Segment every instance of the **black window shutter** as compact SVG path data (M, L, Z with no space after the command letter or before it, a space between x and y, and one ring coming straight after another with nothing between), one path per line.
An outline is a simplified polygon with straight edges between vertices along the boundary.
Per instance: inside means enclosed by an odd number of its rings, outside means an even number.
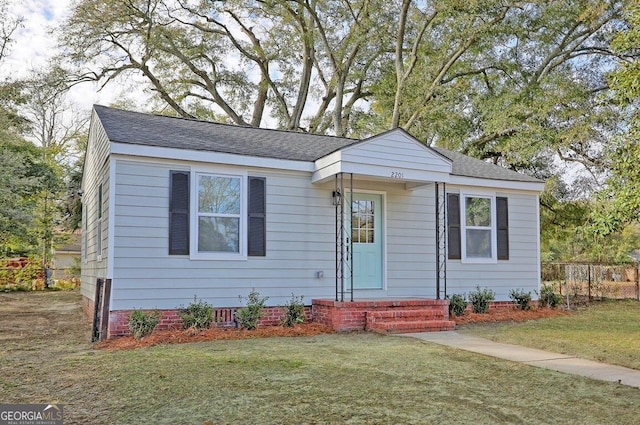
M508 198L504 197L496 197L497 231L497 244L498 260L509 260L509 242L508 219Z
M448 239L447 243L448 251L448 259L461 259L461 239L460 216L460 196L457 194L449 193L447 196L447 231Z
M249 188L248 193L249 197L248 202L248 256L266 256L266 179L262 177L254 177L248 176L248 184Z
M170 189L169 212L169 255L189 255L189 194L190 192L189 187L190 173L185 171L170 171Z

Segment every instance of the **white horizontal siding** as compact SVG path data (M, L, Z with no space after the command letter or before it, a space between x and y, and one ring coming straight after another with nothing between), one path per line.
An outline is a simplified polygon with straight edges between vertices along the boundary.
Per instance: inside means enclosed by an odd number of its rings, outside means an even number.
M119 159L116 167L114 248L115 262L113 281L112 309L148 308L172 308L189 303L195 295L218 307L238 306L238 296L245 296L254 288L264 296L270 297L269 305L283 305L293 294L304 295L306 302L318 297L333 297L335 293L335 210L331 202L332 184L312 185L309 173L274 172L261 169L248 170L248 174L267 177L267 256L232 260L190 260L188 256L168 256L168 212L169 170L189 167ZM405 190L403 184L355 181L355 191L376 191L385 194L386 289L382 290L356 292L356 297L435 297L435 213L433 184L411 191ZM511 260L492 264L464 264L454 261L448 262L448 294L468 292L477 285L494 287L500 299L508 299L508 290L514 288L537 289L537 259L536 196L520 192L497 194L509 197L510 243ZM324 277L319 279L315 277L316 271L323 271Z
M433 151L403 131L397 129L371 138L330 154L315 161L316 169L312 177L312 181L317 182L328 180L338 173L350 173L380 180L410 182L448 181L451 170L451 162Z
M331 203L331 190L311 186L308 174L279 173L256 169L248 174L267 177L267 257L250 257L240 260L190 260L188 256L168 256L168 214L169 170L179 168L166 164L119 160L117 170L115 234L115 262L112 302L112 309L125 309L137 307L173 308L182 303L188 303L196 295L219 307L239 305L238 296L245 296L254 288L264 296L271 297L270 304L284 304L294 291L295 295L331 297L335 290L332 276L335 266L334 209ZM315 271L323 271L326 277L320 280L315 277Z
M109 230L109 205L110 189L109 172L110 168L109 157L109 142L101 124L94 113L91 120L83 177L82 190L83 218L82 229L87 234L82 236L82 244L81 291L82 295L90 299L94 299L96 279L107 278ZM101 233L102 237L102 253L97 252L98 190L100 184L104 185L102 202L103 216Z
M219 307L238 306L238 296L245 296L254 288L270 299L269 304L284 304L294 294L303 296L309 301L314 297L333 297L335 293L335 209L331 202L332 185L312 186L309 173L280 173L262 170L250 170L249 175L265 176L267 180L267 257L248 257L242 260L190 260L188 256L168 256L168 205L169 171L177 168L167 164L118 160L116 171L115 260L112 301L112 309L147 308L172 308L181 303L188 303L196 295ZM432 242L434 233L432 188L428 190L405 191L403 185L357 182L355 190L382 190L387 196L388 206L386 210L387 266L388 286L381 296L429 296L434 294L433 284L435 251ZM323 271L325 278L315 277L317 271Z
M450 172L450 165L445 159L428 149L410 136L398 131L399 132L390 132L355 145L342 151L342 161L361 164L378 165L388 167L395 167L403 169L427 170L431 171Z

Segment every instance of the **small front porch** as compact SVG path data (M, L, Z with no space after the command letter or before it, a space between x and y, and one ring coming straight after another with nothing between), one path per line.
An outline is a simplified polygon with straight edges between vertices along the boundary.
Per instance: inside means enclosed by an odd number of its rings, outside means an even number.
M350 331L365 330L386 333L401 333L452 330L456 325L449 317L446 283L446 187L452 171L452 162L400 130L395 130L334 152L316 161L316 169L312 177L312 184L322 184L333 180L332 202L335 207L335 299L312 299L312 316L314 321L324 324L336 331ZM412 245L416 251L406 250L406 244Z
M454 330L455 322L449 320L449 300L423 299L418 298L414 299L391 299L347 301L338 301L327 299L312 299L312 316L314 321L328 326L337 332L364 330L383 333L405 333Z
M335 299L312 299L312 317L315 322L323 324L338 332L363 330L382 333L402 333L448 331L455 329L455 322L449 319L449 302L447 298L446 277L446 218L445 183L435 181L430 183L434 187L433 236L434 256L425 258L423 262L434 264L434 279L420 279L427 285L433 285L433 291L423 288L408 290L409 294L402 298L393 296L386 298L387 294L371 294L377 291L385 293L398 282L384 277L389 264L385 254L388 250L387 238L383 230L387 225L380 226L376 221L381 215L383 224L388 218L380 212L385 210L386 198L354 187L354 174L337 173L334 177L333 203L335 207L336 250ZM369 250L376 242L379 246L377 250ZM421 213L429 216L429 210ZM366 238L363 242L363 231Z

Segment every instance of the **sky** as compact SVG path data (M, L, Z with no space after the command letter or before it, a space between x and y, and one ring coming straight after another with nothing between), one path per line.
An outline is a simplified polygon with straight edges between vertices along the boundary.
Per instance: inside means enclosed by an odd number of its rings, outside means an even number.
M27 76L32 70L44 67L49 59L57 53L55 37L50 34L50 30L58 28L70 12L71 0L9 0L11 4L8 12L14 16L19 16L24 19L22 27L17 30L13 37L14 41L11 45L7 57L0 67L0 79L11 78L17 78ZM99 92L97 84L89 83L84 83L73 88L69 94L68 100L78 107L79 111L89 112L93 104L108 104L115 100L116 94L111 90L105 89Z

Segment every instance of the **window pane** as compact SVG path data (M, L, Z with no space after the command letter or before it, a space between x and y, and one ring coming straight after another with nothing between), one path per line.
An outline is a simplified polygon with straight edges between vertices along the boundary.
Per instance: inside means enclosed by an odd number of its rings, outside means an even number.
M491 200L487 198L482 198L466 197L466 226L478 226L491 227Z
M198 252L239 252L239 218L213 217L199 217L198 248Z
M374 211L374 201L366 201L365 209L365 213L371 215L373 215Z
M367 230L367 243L374 243L374 230Z
M491 258L492 253L491 242L491 230L471 229L466 229L466 250L468 258Z
M374 201L362 200L357 200L352 202L352 241L355 243L374 243L374 209L375 205Z
M201 175L198 181L198 211L205 213L230 214L240 214L240 179L236 177L229 177L211 176Z
M352 226L354 229L362 227L363 223L361 223L361 217L357 214L353 213L355 214L352 214Z

